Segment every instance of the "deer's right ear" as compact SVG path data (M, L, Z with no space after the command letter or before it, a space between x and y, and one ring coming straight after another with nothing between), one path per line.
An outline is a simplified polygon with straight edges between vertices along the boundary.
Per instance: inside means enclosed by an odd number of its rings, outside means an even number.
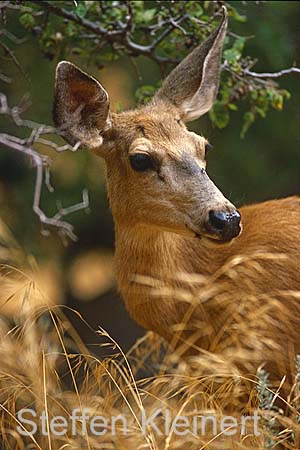
M111 126L109 115L109 98L107 92L97 80L83 72L70 62L63 61L58 64L56 71L55 88L55 95L53 113L54 124L60 129L64 137L70 144L74 145L79 142L82 145L91 148L96 148L101 146L103 142L102 134Z

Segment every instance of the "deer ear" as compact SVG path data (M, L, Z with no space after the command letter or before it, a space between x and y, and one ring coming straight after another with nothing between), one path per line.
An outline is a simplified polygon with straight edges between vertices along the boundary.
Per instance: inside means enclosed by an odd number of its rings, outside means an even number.
M54 124L61 130L64 137L70 144L74 145L79 142L84 146L91 148L101 147L103 140L102 134L111 126L109 115L109 98L107 92L97 80L83 72L70 62L63 61L58 64L56 71L55 92L53 114Z
M227 10L223 6L223 19L218 27L203 44L195 48L169 75L165 80L153 100L154 103L163 101L175 105L178 109L182 120L186 122L194 120L206 113L212 106L218 91L221 66L222 49L227 27Z

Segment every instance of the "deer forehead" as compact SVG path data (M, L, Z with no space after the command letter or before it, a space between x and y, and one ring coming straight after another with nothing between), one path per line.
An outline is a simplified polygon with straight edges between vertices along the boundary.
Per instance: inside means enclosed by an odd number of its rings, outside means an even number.
M119 136L119 140L126 146L125 151L130 154L138 152L158 152L162 154L168 154L178 159L187 154L203 158L205 154L205 147L207 140L201 136L189 131L177 116L162 112L155 114L136 114L132 115L127 113L115 117L115 128Z

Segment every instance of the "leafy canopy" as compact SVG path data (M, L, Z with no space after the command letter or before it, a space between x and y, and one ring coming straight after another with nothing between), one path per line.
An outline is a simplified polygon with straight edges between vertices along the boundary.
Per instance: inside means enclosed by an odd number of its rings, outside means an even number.
M265 77L251 71L256 61L245 54L246 37L238 35L231 30L235 22L245 23L248 17L240 14L234 2L188 1L100 1L29 1L21 3L19 11L19 20L23 27L37 37L43 54L48 58L64 59L75 56L84 62L93 64L100 68L125 55L132 59L136 65L140 64L140 55L149 58L159 66L162 78L177 63L181 60L196 46L205 39L217 25L220 19L222 3L226 5L230 19L223 55L223 69L218 97L209 115L211 121L218 129L228 126L231 111L236 111L243 100L248 109L244 114L244 119L241 133L242 137L257 117L265 117L270 108L282 111L284 100L289 98L290 94L275 83L271 74ZM140 86L136 93L137 102L148 102L158 84Z

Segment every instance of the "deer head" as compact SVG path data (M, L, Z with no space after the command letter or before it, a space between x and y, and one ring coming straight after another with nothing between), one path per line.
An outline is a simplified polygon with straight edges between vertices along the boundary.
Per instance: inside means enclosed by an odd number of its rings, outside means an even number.
M222 48L227 26L227 15L224 7L224 16L219 26L204 43L193 50L169 75L150 103L138 109L117 114L109 112L109 95L102 85L94 78L88 75L69 62L64 61L58 64L56 74L54 113L54 122L63 132L66 140L74 145L78 141L104 158L107 166L108 187L111 206L116 224L128 227L154 227L189 236L210 238L217 242L228 242L241 233L240 213L222 194L207 175L205 158L209 145L206 139L188 130L184 124L196 119L207 112L212 106L218 90L220 72Z

